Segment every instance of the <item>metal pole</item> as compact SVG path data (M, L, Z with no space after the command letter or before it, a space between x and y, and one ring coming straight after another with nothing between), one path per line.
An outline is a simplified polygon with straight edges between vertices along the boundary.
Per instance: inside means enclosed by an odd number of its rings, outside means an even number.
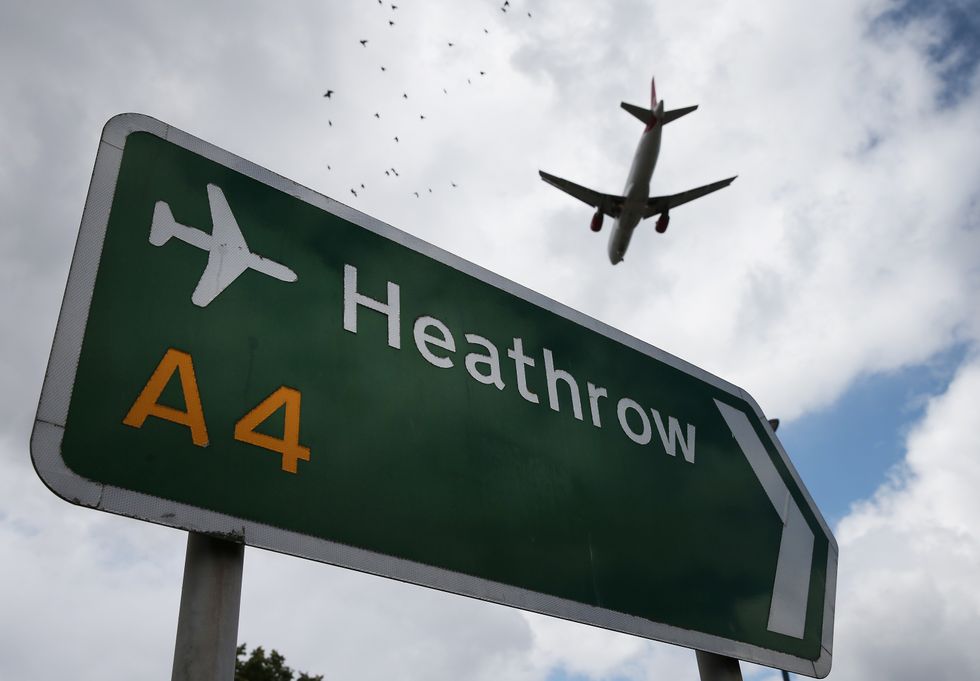
M738 660L724 656L699 650L695 650L701 681L743 681Z
M189 531L188 537L173 664L172 681L234 681L244 553L244 545Z

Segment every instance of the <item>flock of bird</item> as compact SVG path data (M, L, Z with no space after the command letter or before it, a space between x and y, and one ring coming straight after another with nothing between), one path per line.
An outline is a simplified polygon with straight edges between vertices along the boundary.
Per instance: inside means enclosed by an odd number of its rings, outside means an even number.
M395 17L400 5L390 0L377 0L380 6L390 5L390 13L387 23L389 27L396 27ZM359 197L359 191L364 192L367 188L365 183L361 182L349 189L350 193L356 198ZM400 174L395 167L388 167L383 170L385 176L391 178L401 178ZM339 99L342 95L333 89L327 89L322 96L326 100L333 101L336 94ZM509 10L514 15L510 0L504 0L499 8L502 13L507 14ZM418 198L433 193L432 187L425 187L426 191L412 191L411 194ZM471 85L477 72L480 78L487 76L486 70L477 70L472 76L466 78L467 85ZM363 49L370 49L371 37L357 40ZM419 111L418 121L426 121L426 116L424 111ZM455 41L447 41L447 49L457 46ZM401 99L409 100L408 91L402 91ZM380 120L382 116L380 111L374 111L373 117ZM396 134L393 138L393 143L400 144L400 136ZM449 181L449 188L454 189L458 187L455 181ZM490 35L490 30L483 26L482 30L484 35ZM380 70L385 73L388 69L385 65L380 65ZM328 118L327 122L329 127L333 128L333 120ZM443 95L448 95L450 91L446 88L442 88ZM526 12L528 18L533 18L531 11ZM332 166L328 163L327 170L333 170Z

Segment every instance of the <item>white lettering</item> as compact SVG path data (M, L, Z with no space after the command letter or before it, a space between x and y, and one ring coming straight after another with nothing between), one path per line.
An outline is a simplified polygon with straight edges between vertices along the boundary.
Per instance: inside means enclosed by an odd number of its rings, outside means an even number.
M430 350L429 345L455 353L455 341L450 331L442 321L430 316L424 316L417 319L414 325L413 334L416 346L419 352L429 363L441 368L449 368L453 366L453 360L449 357L440 357ZM433 328L441 332L441 337L432 335L426 332L428 328Z
M661 440L667 453L672 456L676 456L676 443L680 444L683 457L689 463L694 463L695 455L695 427L687 423L687 439L685 440L682 434L679 422L672 416L668 416L668 429L665 429L659 412L651 408L651 412Z
M654 425L665 453L676 459L678 445L685 462L695 463L696 428L692 423L683 424L676 418L667 414L666 426L661 412L652 408L648 410L631 398L621 398L616 404L616 415L622 431L636 444L644 446L652 442ZM358 291L358 269L345 263L343 289L343 326L346 331L357 334L359 306L384 315L387 323L387 342L390 347L400 350L400 287L387 280L387 299L375 299ZM421 357L434 366L445 369L454 367L457 344L452 331L444 322L430 315L416 317L412 330L415 345ZM471 345L464 359L465 369L472 378L483 385L492 385L501 391L505 390L499 351L496 345L487 338L475 333L464 333L465 341ZM571 400L571 410L576 420L583 421L583 405L578 383L569 371L556 368L553 353L549 348L542 348L549 408L560 413L559 384L566 384ZM512 345L505 353L514 363L517 389L523 399L533 404L541 404L540 396L529 388L527 369L536 367L535 359L525 354L522 338L514 337ZM610 399L608 389L587 381L586 386L592 426L602 428L600 399ZM369 315L369 326L379 321Z
M535 364L534 360L524 355L523 350L523 342L521 338L513 338L513 348L507 350L508 357L514 360L517 378L518 391L524 399L532 403L537 404L539 400L538 396L529 390L527 386L525 371L525 367L533 367Z
M350 332L357 333L357 306L362 305L367 308L381 313L388 317L388 345L393 348L400 349L400 307L399 286L391 282L387 282L387 302L383 303L357 292L357 268L345 263L344 272L344 329Z
M601 428L601 421L598 409L598 399L601 397L607 397L608 394L605 388L596 386L589 382L587 384L592 422L595 427Z
M498 349L487 339L475 334L465 334L466 341L472 344L482 345L487 350L488 354L468 353L465 359L465 366L470 375L479 382L488 385L495 385L499 390L503 390L505 386L501 376ZM490 373L484 374L477 370L477 365L487 365Z
M583 420L579 389L576 381L569 373L563 370L556 370L554 366L552 352L545 347L543 354L545 363L547 387L549 398L549 404L552 410L561 411L558 398L557 383L560 380L565 382L571 392L573 412L576 419Z
M641 406L633 400L628 398L621 398L617 405L617 416L623 432L632 440L636 443L642 445L646 445L651 441L652 435L650 422ZM639 415L643 425L642 431L636 434L631 428L626 418L627 409L630 409Z

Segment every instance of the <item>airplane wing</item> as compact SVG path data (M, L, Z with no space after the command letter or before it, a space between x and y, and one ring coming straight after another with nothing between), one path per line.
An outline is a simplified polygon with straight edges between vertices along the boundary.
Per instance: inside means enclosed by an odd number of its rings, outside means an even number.
M236 220L222 191L219 187L213 184L208 184L207 189L212 220L212 238L215 244L224 245L235 250L242 249L247 255L248 251L247 245Z
M210 248L207 265L191 299L194 304L203 307L208 304L248 268L251 254L235 218L221 189L210 183L207 187L212 217L212 231Z
M648 218L668 211L676 207L728 186L732 183L737 176L733 177L690 190L671 195L651 197L648 200L646 208L643 214L643 218Z
M191 299L194 304L200 307L205 307L219 294L239 277L249 267L247 254L236 250L229 250L225 245L215 245L209 253L207 265L197 286L192 294Z
M613 218L619 217L625 197L600 193L558 177L549 174L539 170L539 175L544 181Z

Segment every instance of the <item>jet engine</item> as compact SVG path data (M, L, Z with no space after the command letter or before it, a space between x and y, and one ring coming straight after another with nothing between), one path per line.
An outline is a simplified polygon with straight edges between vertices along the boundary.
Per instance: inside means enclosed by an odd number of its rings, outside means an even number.
M669 216L667 212L661 214L656 223L655 229L659 233L664 233L667 229L669 222Z
M597 211L592 218L590 226L591 231L595 232L599 232L602 227L604 217L602 211Z

